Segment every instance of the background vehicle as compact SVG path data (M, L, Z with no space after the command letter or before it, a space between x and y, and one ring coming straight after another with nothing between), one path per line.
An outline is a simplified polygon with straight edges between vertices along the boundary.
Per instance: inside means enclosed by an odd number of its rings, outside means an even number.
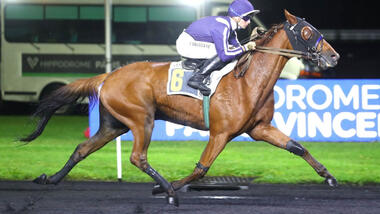
M104 72L105 68L104 21L104 0L83 0L79 1L71 0L3 0L1 4L1 70L0 81L1 101L36 102L44 98L52 91L79 78L92 76ZM181 31L193 21L203 16L210 15L225 15L231 0L199 1L157 0L114 0L112 12L112 65L113 69L135 61L151 60L156 61L172 61L180 59L176 51L175 42ZM239 38L243 39L249 35L251 29L256 26L264 26L257 17L248 30L239 32Z
M51 1L35 0L27 0L11 1L2 1L1 10L2 35L1 56L1 91L2 99L10 101L35 102L47 95L51 91L78 78L91 76L104 72L104 54L105 50L104 43L104 8L102 0L84 0L80 1L64 0ZM178 58L174 45L177 35L192 21L198 18L201 10L196 7L181 4L177 1L114 1L113 12L113 30L112 39L113 69L136 60L168 60Z

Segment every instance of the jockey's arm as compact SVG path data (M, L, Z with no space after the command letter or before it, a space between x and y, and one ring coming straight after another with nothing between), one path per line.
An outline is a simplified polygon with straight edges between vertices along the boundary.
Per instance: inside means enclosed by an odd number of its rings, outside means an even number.
M230 36L229 41L230 44L235 47L240 47L242 46L238 40L237 35L238 34L234 31L233 31Z
M230 30L226 27L224 28L219 28L212 31L212 37L219 57L223 62L227 62L231 61L245 52L245 51L244 47L240 45L240 42L238 45L231 49L228 47L230 46L229 42L230 34Z

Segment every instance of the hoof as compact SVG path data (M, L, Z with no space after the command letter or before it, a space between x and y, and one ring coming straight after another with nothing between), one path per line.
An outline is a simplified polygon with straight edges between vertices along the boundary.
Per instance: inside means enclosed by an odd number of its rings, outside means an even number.
M154 186L152 190L152 195L157 195L158 194L165 193L165 190L158 184L154 185Z
M35 183L38 184L49 184L49 182L46 174L43 174L41 175L32 181Z
M178 198L175 194L174 196L169 196L165 197L167 198L167 203L171 205L173 205L177 207L179 206L179 203Z
M333 187L337 187L338 185L338 184L337 180L333 177L328 177L330 178L326 178L325 182L330 186Z

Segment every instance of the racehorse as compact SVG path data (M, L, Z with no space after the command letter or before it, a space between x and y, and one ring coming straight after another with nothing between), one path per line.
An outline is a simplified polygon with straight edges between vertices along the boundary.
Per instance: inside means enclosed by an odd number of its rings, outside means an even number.
M48 121L57 109L66 104L75 102L79 99L87 97L99 99L100 127L96 134L84 142L79 144L63 168L55 174L49 177L43 174L33 181L40 184L58 184L76 164L120 135L131 130L134 137L133 149L130 158L131 163L153 178L157 183L152 193L166 192L168 203L178 206L178 199L175 192L186 184L204 176L210 167L229 141L241 134L246 133L255 140L264 141L302 157L331 186L337 186L337 181L324 166L317 161L302 145L293 140L271 125L271 121L274 113L274 86L289 56L294 55L312 60L322 68L333 67L338 63L339 55L328 42L324 40L322 34L307 22L284 10L286 20L283 24L275 25L256 41L258 45L257 51L248 53L250 59L234 69L241 77L236 77L233 72L226 75L221 81L210 102L210 134L209 141L194 170L191 174L181 180L170 183L148 164L147 154L155 119L164 120L207 131L203 117L202 101L187 96L175 95L168 96L166 92L166 85L170 63L144 62L138 62L127 65L109 74L102 74L91 78L77 80L57 90L48 98L41 102L34 115L39 117L39 122L34 132L20 140L27 142L34 140L42 133ZM242 67L246 67L245 75L241 72Z

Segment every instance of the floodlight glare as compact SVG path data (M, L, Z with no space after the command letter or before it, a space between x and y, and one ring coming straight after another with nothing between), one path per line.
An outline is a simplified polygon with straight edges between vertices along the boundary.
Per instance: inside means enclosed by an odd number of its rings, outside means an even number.
M204 3L205 0L180 0L185 4L191 6L198 6Z

